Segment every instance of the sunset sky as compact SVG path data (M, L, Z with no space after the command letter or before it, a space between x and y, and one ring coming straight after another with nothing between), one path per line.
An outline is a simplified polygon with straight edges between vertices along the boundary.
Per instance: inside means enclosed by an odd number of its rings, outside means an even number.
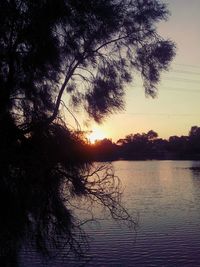
M158 133L160 137L167 138L172 135L187 135L191 127L195 125L200 126L200 36L200 18L199 14L200 8L200 0L169 0L164 2L168 3L168 7L171 13L168 21L158 24L158 30L161 35L175 41L177 48L177 54L171 65L170 71L162 74L162 78L158 88L158 96L154 99L145 97L144 91L139 77L136 77L134 82L126 89L126 109L122 112L110 116L99 126L93 122L90 123L88 128L82 124L82 129L89 130L98 129L102 135L115 141L131 133L139 133L146 132L152 129ZM81 125L83 121L80 115L76 115Z

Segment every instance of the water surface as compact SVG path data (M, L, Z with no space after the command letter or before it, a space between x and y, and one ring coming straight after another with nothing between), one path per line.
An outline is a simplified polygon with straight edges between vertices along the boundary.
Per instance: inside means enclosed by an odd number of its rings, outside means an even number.
M163 266L200 266L200 171L195 167L200 167L200 162L194 161L117 161L113 163L117 174L120 178L124 188L123 201L125 205L135 218L139 220L139 226L135 232L122 224L114 222L108 218L97 209L94 215L99 218L104 216L104 220L100 220L98 224L88 223L85 227L85 231L90 235L90 250L88 253L88 261L85 266ZM48 262L43 262L39 259L35 261L36 256L33 252L29 253L23 253L22 258L23 266L80 266L85 261L73 260L68 261L63 250L62 255Z

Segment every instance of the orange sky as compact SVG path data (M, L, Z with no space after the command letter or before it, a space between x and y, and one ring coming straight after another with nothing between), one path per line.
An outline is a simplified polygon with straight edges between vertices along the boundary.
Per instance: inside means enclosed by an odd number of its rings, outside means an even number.
M200 93L200 18L199 14L200 8L200 0L170 0L163 2L167 2L171 15L168 21L160 23L158 28L159 32L163 37L172 39L177 44L177 54L175 59L171 65L170 71L162 75L162 80L158 87L159 91L158 95L156 99L146 98L139 77L137 77L134 83L127 88L126 101L126 110L117 114L111 116L106 119L102 125L98 126L93 122L89 122L89 127L84 126L84 116L80 114L75 115L81 124L81 128L85 130L91 130L95 127L99 129L107 137L115 141L131 133L146 132L153 128L162 138L167 138L172 135L187 135L191 126L196 125L200 126L200 105L199 103Z

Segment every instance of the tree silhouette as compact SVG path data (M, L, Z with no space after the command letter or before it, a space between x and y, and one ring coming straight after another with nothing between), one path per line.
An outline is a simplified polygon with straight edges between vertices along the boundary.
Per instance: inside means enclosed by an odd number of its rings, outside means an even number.
M120 151L119 155L123 158L128 159L146 159L151 158L154 156L155 152L155 144L157 140L158 135L155 131L151 130L146 133L138 134L140 133L135 134L131 134L127 135L124 139L120 139L116 142L120 147Z
M192 126L189 132L189 136L170 136L168 140L164 139L158 137L158 135L155 131L151 130L146 133L139 133L126 135L125 138L121 138L115 143L108 139L105 139L97 141L92 145L88 144L88 148L87 154L91 159L101 161L110 161L122 159L137 160L143 160L156 159L161 160L165 159L174 160L199 160L200 156L200 127L196 126Z
M127 218L127 212L119 205L117 193L111 190L106 199L102 191L105 187L105 183L98 181L95 193L91 183L88 179L90 165L87 160L87 150L78 136L68 128L62 118L64 104L62 96L67 95L72 106L84 108L90 117L99 122L106 116L124 107L124 86L132 81L134 70L140 73L143 79L146 95L156 96L156 85L159 81L161 71L166 70L174 55L174 45L170 40L165 40L157 34L155 23L167 18L168 12L164 3L156 0L95 0L82 1L78 0L37 1L23 0L1 0L0 5L0 143L1 160L0 158L1 208L2 212L1 229L7 229L0 239L2 260L6 259L10 252L15 258L15 248L20 246L19 238L24 236L25 232L34 232L37 245L41 248L46 238L66 233L69 245L73 239L72 230L75 224L64 199L62 188L63 184L67 185L68 191L67 196L77 196L86 195L95 197L104 205L111 209L111 213L121 218ZM8 224L15 216L19 219L16 227ZM5 250L3 244L5 240L11 240L7 246L11 251ZM9 215L5 207L4 202L9 206ZM106 179L114 179L112 175L108 175Z

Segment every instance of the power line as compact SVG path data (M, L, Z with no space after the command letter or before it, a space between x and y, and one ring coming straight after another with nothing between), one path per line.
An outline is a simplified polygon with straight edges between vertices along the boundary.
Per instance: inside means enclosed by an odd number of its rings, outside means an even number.
M169 73L173 72L183 74L199 75L200 75L200 72L187 71L174 69L173 71L173 69L169 71Z
M118 115L127 115L142 116L164 116L171 117L171 116L175 117L179 116L177 117L193 116L200 116L200 114L190 114L188 113L184 114L168 113L121 113Z
M188 92L200 93L200 89L191 89L187 87L188 88L180 87L175 87L165 86L159 85L157 86L158 90L159 91L163 91L161 90L166 91L168 90L173 91ZM137 88L141 86L138 84L135 85Z
M168 77L164 77L166 78L162 78L162 80L170 80L180 82L195 83L196 83L200 84L200 80L192 80L183 78L179 78L171 77L172 78Z
M198 68L200 69L200 66L196 65L184 64L178 63L174 63L174 65L186 67L195 68L195 69Z
M196 93L200 93L200 90L196 89L198 90L194 89L190 89L182 88L178 88L164 87L160 87L161 90L164 89L163 91L173 91L184 92L188 93L189 92Z

